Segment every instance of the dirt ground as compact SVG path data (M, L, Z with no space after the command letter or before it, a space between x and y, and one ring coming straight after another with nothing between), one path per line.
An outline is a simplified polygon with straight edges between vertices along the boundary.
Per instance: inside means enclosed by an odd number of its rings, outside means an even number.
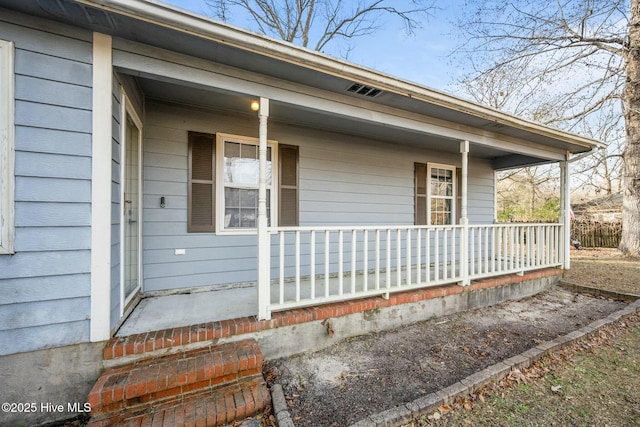
M331 347L316 353L272 361L267 366L268 379L282 384L296 426L347 426L367 416L438 390L488 366L522 352L541 342L568 333L624 307L625 303L608 299L577 295L558 287L537 296L427 321L397 330L376 334L371 334L336 343ZM576 281L585 277L594 279L596 272L606 281L612 281L626 289L635 288L640 284L640 271L637 260L629 260L630 265L624 267L639 275L632 279L616 274L621 258L591 251L580 251L583 258L591 256L598 262L592 263L586 262L571 281ZM592 265L594 270L586 271L588 265ZM581 266L576 258L574 266Z
M506 378L450 405L442 406L432 414L428 414L402 427L443 427L476 426L496 427L509 426L640 426L640 395L637 391L637 386L640 381L640 316L636 315L600 329L597 334L585 340L581 340L569 347L549 354L528 368L513 372Z

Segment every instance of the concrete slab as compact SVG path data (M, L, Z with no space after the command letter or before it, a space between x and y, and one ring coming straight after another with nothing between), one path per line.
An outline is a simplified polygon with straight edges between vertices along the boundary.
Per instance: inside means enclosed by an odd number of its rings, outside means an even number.
M210 322L256 315L257 311L257 292L254 286L217 290L143 298L118 331L116 336L126 336L151 331Z

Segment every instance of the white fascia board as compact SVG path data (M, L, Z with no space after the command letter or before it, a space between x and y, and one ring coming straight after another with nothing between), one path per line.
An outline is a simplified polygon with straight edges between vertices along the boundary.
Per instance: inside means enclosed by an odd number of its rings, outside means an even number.
M134 75L167 81L178 82L196 87L207 87L268 98L272 101L279 101L311 110L321 111L365 121L369 121L403 129L450 138L457 144L464 140L510 152L556 161L564 159L565 150L548 147L490 132L394 108L355 99L351 97L321 90L290 82L281 80L180 54L127 41L117 40L114 44L113 60L114 66Z
M459 98L364 67L279 40L254 33L158 2L147 0L76 0L77 2L126 15L174 30L257 53L324 73L371 85L383 90L488 120L510 127L516 128L587 148L605 146L599 141L555 129Z

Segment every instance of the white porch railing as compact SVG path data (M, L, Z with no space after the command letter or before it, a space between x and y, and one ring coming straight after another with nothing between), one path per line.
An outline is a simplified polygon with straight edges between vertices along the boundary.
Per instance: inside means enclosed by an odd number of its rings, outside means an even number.
M418 226L366 226L274 228L271 235L271 264L270 299L260 299L261 312L269 314L274 311L379 295L454 282L465 283L469 280L554 266L562 265L562 224L494 224L490 225Z

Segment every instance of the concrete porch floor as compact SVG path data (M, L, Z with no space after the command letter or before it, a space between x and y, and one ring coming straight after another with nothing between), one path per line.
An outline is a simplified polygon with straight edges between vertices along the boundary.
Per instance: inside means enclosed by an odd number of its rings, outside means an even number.
M254 316L258 314L257 288L253 285L249 284L245 286L239 286L216 290L196 290L188 293L143 297L118 330L116 336L127 336L165 329ZM422 274L423 279L428 274L431 284L425 287L448 285L455 286L459 278L459 263L453 265L441 266L437 270L433 268ZM402 271L399 279L395 270L387 277L386 273L380 274L380 289L385 290L388 278L391 282L392 293L415 290L422 288L413 283L413 279L417 278L417 272L414 267L411 272L411 279L407 279L407 271ZM313 292L320 300L324 294L334 296L338 295L340 285L338 277L331 277L328 282L323 279L316 279ZM284 301L295 301L297 291L293 282L287 281L284 285ZM310 278L304 278L300 284L300 296L302 300L309 299L312 293ZM270 292L270 300L273 305L280 300L280 286L272 282ZM365 291L363 274L357 274L354 290ZM374 273L368 273L368 289L372 291L376 280ZM345 277L342 284L346 294L352 285L350 277ZM500 272L495 272L496 276L500 276ZM345 301L350 299L345 296ZM410 281L411 285L406 284Z
M159 296L143 297L119 329L115 336L125 336L158 330L258 315L257 289L254 285L248 284L244 286L238 286L222 289L203 290ZM340 285L338 277L331 276L328 283L322 277L316 280L314 295L318 298L322 298L326 291L328 295L338 295ZM431 281L435 283L429 286L437 286L446 283L455 283L459 269L458 265L446 266L449 279L442 279L445 275L443 267L437 272L432 268L429 274ZM295 301L296 291L294 282L288 280L284 285L284 301ZM308 277L302 279L300 285L300 296L303 300L311 297L311 282ZM278 283L272 283L270 290L270 301L275 304L280 298L280 289ZM407 285L406 271L402 271L400 282L406 290L417 289L417 286ZM357 274L356 291L364 291L363 274ZM380 288L386 288L387 275L383 272L380 276ZM376 276L371 272L368 276L369 289L373 288ZM350 289L351 285L350 277L345 277L343 286L345 290ZM393 286L397 286L397 272L393 271L390 276ZM412 278L418 277L415 267L412 271ZM325 291L328 284L329 290Z
M189 293L148 297L142 298L138 304L116 333L116 336L127 336L151 331L244 317L257 315L257 289L253 286L246 286L217 290L201 291Z

